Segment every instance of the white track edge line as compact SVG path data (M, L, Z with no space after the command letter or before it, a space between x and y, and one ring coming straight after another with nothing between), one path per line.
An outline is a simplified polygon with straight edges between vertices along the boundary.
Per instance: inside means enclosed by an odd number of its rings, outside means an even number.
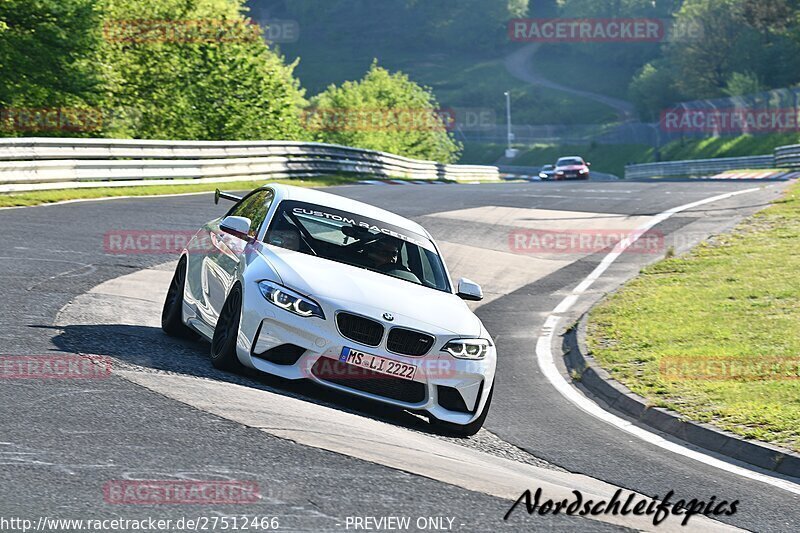
M730 198L734 196L761 190L757 187L750 189L723 194L687 204L664 211L636 229L629 238L621 241L581 283L568 296L564 298L548 317L536 344L536 352L538 365L548 380L561 395L589 414L644 441L672 452L733 474L774 486L792 493L800 495L800 485L737 465L666 439L605 410L599 405L581 393L564 378L556 365L552 347L560 314L567 312L578 300L627 248L636 242L643 233L676 214L699 206Z

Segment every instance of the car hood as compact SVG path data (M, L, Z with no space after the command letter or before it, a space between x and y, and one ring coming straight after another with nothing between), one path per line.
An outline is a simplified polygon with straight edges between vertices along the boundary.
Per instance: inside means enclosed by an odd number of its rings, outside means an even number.
M462 299L453 294L424 287L383 274L301 253L263 245L261 252L264 258L270 263L286 286L314 298L324 307L329 306L382 320L383 313L391 313L395 319L393 324L414 328L422 328L431 333L477 336L481 334L481 323Z
M557 170L562 171L567 171L580 170L586 168L588 168L584 165L570 165L568 166L563 166L557 167L556 171Z

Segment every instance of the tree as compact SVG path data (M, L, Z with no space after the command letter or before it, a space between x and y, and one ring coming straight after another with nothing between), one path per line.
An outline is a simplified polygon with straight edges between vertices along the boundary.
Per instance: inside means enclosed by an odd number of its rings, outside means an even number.
M109 131L110 135L155 138L222 140L229 139L297 139L303 136L299 113L305 102L298 82L293 75L294 64L286 65L281 57L271 51L263 40L261 30L242 13L243 0L101 0L104 6L106 44L103 50L108 72L109 103L118 118Z
M454 47L465 46L476 48L490 49L507 42L507 24L510 19L528 16L529 0L460 0L456 1L442 0L406 0L408 8L417 14L422 32L421 38Z
M573 64L591 64L597 67L606 67L609 76L631 79L647 64L656 60L661 53L661 45L657 42L623 42L565 42L553 44L547 44L540 54L549 54L560 61ZM661 0L657 2L650 0L560 0L558 16L564 18L599 18L650 19L669 20L680 6L681 0Z
M729 96L736 96L752 94L762 92L763 88L759 81L758 77L752 72L743 73L735 72L729 78L723 92Z
M674 92L672 101L677 102L681 98L692 100L749 94L772 88L785 87L798 82L800 67L800 45L792 37L798 25L796 0L686 0L674 18L676 24L684 28L694 24L703 30L691 38L675 40L664 47L662 58L652 63L652 68L639 73L631 85L631 95L641 107L652 113L654 100L663 99L663 94L652 80L658 79Z
M94 108L100 103L102 94L102 69L97 59L97 52L101 43L100 16L93 0L1 0L0 5L0 107L8 112L12 108L42 111L59 108ZM0 125L2 134L32 134L39 133L31 122L21 130ZM47 132L54 135L60 133L57 128Z
M743 9L745 18L749 21L749 24L766 35L776 31L780 32L785 30L792 25L794 19L797 15L796 11L797 7L796 2L789 0L743 0Z
M319 141L384 151L415 158L428 159L449 163L457 160L462 147L447 130L445 122L438 113L438 105L430 89L418 85L400 72L393 74L378 66L376 61L361 81L346 82L339 87L332 85L325 91L312 99L312 106L308 111L306 123L309 129Z
M741 0L688 0L676 16L676 23L688 24L692 21L701 21L703 29L699 37L672 43L667 53L676 71L676 84L680 90L695 97L705 98L718 96L725 85L734 65L748 64L748 51L740 46L746 24Z
M630 85L629 94L643 120L652 122L658 120L661 111L680 99L679 95L674 86L674 81L667 67L661 62L647 63L634 78Z

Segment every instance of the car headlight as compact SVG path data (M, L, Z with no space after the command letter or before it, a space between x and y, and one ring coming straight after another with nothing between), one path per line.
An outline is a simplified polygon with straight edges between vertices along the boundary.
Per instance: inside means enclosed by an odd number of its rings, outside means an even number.
M539 173L539 177L542 178L547 178L547 174L542 172L543 173Z
M262 294L268 301L276 306L300 316L305 317L315 316L324 319L325 317L321 307L314 301L287 288L269 281L262 281L257 284Z
M469 359L476 360L483 359L486 355L491 344L487 339L457 339L448 342L442 349L449 353L454 357L462 359Z
M581 169L580 168L579 173L584 174L588 172L588 169Z

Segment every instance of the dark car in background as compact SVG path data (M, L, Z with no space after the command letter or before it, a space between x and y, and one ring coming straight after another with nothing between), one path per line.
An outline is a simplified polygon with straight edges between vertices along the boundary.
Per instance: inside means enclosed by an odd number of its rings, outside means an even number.
M558 159L555 166L554 179L558 180L575 179L588 180L590 176L589 168L590 164L584 161L582 157L576 156L571 156Z
M551 180L554 178L555 170L555 165L549 164L541 167L538 176L541 180Z

